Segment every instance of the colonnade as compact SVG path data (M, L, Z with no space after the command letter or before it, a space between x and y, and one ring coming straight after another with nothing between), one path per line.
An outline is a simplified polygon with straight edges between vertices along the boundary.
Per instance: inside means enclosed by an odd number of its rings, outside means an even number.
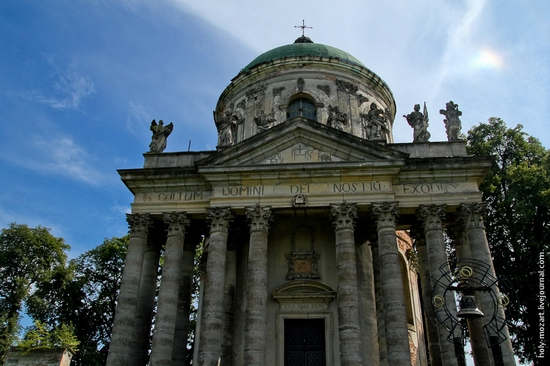
M130 229L130 241L123 275L107 365L141 366L146 364L157 276L159 249L149 242L147 233L154 221L149 214L131 214L127 216ZM207 208L206 218L210 226L207 258L203 279L203 292L201 300L200 336L197 355L199 365L213 366L231 364L231 335L233 310L231 301L236 283L235 253L228 249L228 233L235 214L228 208ZM190 221L185 213L169 213L162 216L167 228L166 252L158 296L158 303L150 357L150 366L182 365L185 356L194 252L194 245L186 243L185 236ZM396 231L399 202L387 202L371 205L371 213L376 223L377 242L373 248L373 255L378 256L375 271L379 284L376 306L383 309L383 317L378 321L379 335L385 336L385 346L380 351L380 358L390 366L411 366L411 360L404 293ZM338 336L340 344L340 365L345 366L363 365L362 337L355 236L355 224L357 217L357 204L344 203L330 206L333 221L337 276ZM451 335L454 343L448 341L449 335L446 329L433 323L436 314L430 305L432 300L432 279L437 278L442 264L448 263L443 224L447 209L445 205L420 205L417 211L420 225L415 235L425 314L429 352L432 366L463 366L460 332ZM254 206L245 208L245 216L250 226L246 280L246 305L243 365L265 365L267 345L268 241L272 211L269 207ZM482 208L481 204L462 204L458 211L462 227L460 240L455 240L458 260L472 256L492 266L489 250L481 217ZM483 319L470 325L476 365L493 366L493 360L484 338ZM509 339L501 346L504 365L515 365ZM480 297L480 308L489 308L489 299ZM447 298L448 304L454 304L454 298Z

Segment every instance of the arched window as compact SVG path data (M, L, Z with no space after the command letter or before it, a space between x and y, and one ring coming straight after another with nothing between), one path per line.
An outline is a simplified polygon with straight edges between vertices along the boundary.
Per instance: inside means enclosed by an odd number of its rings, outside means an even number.
M288 106L287 114L287 118L290 119L299 116L316 121L317 121L317 109L315 105L311 100L304 98L298 98L291 101Z

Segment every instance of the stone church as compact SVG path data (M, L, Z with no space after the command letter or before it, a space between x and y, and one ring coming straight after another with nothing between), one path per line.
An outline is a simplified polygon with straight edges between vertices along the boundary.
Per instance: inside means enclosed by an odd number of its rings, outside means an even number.
M460 110L452 101L442 111L449 141L429 142L427 113L418 104L406 118L411 126L412 143L395 143L392 136L397 104L387 83L346 51L314 42L303 35L293 43L264 52L245 66L231 81L218 100L213 119L218 131L218 145L214 151L162 152L173 126L152 122L153 141L142 168L119 170L121 179L135 197L129 216L130 239L107 365L146 366L184 365L189 317L193 262L198 243L203 243L201 286L193 359L194 365L318 366L377 366L464 365L464 328L468 327L474 360L478 366L515 365L504 313L507 298L499 292L486 238L479 185L492 162L491 157L469 156L460 134ZM160 254L164 260L157 293ZM450 260L448 246L454 254Z

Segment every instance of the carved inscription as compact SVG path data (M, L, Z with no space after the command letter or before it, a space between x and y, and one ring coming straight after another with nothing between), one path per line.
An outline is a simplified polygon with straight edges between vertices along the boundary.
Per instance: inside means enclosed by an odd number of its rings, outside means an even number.
M381 182L354 182L350 183L333 183L333 193L344 193L365 192L382 191L383 187Z
M201 201L209 199L210 194L209 192L195 191L185 191L183 192L171 192L149 193L143 193L136 196L136 201L148 202L157 201L165 202L166 201L171 202L194 201Z
M286 303L282 303L279 308L283 311L312 311L316 310L318 311L327 309L328 305L321 303L300 303L296 304Z
M460 191L458 184L448 183L426 183L422 184L407 184L402 186L404 194L420 194L443 193L451 193Z
M264 196L265 187L263 186L230 186L222 188L222 196Z

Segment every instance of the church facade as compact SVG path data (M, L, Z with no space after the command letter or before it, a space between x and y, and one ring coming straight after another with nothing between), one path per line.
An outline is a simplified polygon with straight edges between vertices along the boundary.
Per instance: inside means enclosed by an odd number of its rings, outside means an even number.
M448 142L428 142L427 117L417 109L406 118L414 129L414 143L394 143L392 134L396 108L392 92L386 83L349 53L299 37L295 43L269 50L244 67L221 94L213 115L218 131L218 148L213 151L163 153L160 148L145 154L144 168L119 170L122 180L135 196L129 216L130 239L107 365L185 365L194 253L202 240L204 250L193 365L343 365L464 365L463 326L468 326L476 365L516 365L504 319L504 312L483 225L481 195L478 186L492 162L490 157L469 156L456 130L461 112L452 101L441 111L450 132ZM467 296L480 308L465 312L459 299ZM155 138L165 139L172 131L154 123ZM156 291L160 254L164 256L158 295ZM450 262L447 248L449 236L457 259ZM467 294L463 289L468 278L471 285ZM165 146L165 140L157 141L150 146Z

